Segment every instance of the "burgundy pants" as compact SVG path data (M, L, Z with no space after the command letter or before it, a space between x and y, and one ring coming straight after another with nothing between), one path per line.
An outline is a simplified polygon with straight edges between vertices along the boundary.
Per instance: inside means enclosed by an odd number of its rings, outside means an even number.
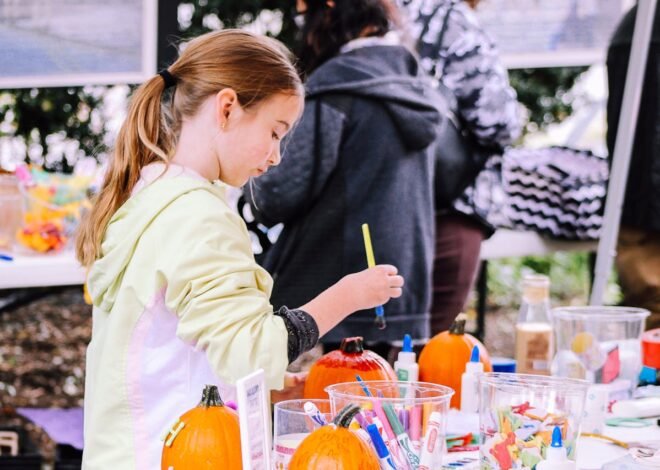
M433 294L431 312L431 336L448 329L455 317L465 308L466 302L475 280L479 265L480 246L485 237L485 233L483 227L473 220L464 215L452 213L436 216L436 249L433 272Z

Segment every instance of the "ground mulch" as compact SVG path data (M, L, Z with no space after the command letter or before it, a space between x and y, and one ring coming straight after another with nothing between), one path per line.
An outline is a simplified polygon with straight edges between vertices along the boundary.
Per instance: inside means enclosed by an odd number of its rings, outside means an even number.
M85 304L80 286L52 290L44 296L22 306L5 308L0 314L0 425L21 425L27 429L30 437L39 447L45 460L50 462L54 459L55 443L37 426L14 412L16 407L59 408L81 407L83 402L85 351L91 337L91 307ZM0 299L16 292L0 291ZM34 294L40 296L44 293L40 291Z

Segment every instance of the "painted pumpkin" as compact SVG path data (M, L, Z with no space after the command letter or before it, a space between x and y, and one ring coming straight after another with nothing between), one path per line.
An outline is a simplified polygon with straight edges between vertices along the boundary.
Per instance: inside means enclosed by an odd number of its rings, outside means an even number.
M358 374L364 381L375 380L397 380L395 372L387 361L374 352L364 349L362 336L343 339L339 350L329 352L317 360L310 370L306 381L303 396L307 399L327 399L328 395L324 390L326 386L344 382L355 382Z
M303 440L295 452L289 464L289 470L376 470L380 469L379 459L369 444L348 428L355 415L360 411L360 406L353 404L349 404L337 414L334 420L334 426L330 425L323 426L312 433Z
M240 433L238 415L235 411L223 404L216 386L208 385L203 390L202 399L199 405L183 414L167 433L165 437L161 461L161 470L208 470L220 468L237 469L242 469Z
M423 349L419 358L419 381L434 383L451 387L455 392L449 405L453 408L460 408L461 386L461 378L466 368L466 363L469 362L473 346L477 345L479 349L480 359L484 366L484 372L492 372L492 366L488 353L484 345L471 335L465 333L466 315L459 314L449 330L439 333L430 340Z

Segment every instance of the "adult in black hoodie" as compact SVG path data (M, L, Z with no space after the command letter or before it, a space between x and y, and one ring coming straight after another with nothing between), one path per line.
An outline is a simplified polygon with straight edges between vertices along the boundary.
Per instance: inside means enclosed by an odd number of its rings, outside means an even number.
M397 34L390 31L395 11L387 0L307 0L305 16L303 66L312 71L306 82L305 114L284 144L282 162L247 188L246 195L257 220L267 225L284 223L284 231L264 259L264 267L272 274L275 281L272 300L276 306L298 304L312 298L326 286L346 274L367 266L361 228L362 223L369 223L376 262L395 265L406 281L402 296L384 306L388 326L384 331L374 327L374 311L360 312L345 320L323 338L326 343L336 343L345 337L359 335L369 342L388 343L409 333L415 338L428 338L434 239L434 157L438 127L444 123L440 111L445 104L424 75L412 53L402 45Z

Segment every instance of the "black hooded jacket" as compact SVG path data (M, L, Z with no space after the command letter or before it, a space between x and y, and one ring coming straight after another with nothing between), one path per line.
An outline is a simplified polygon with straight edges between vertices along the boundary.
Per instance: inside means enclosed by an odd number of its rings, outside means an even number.
M660 232L660 8L656 10L644 80L628 178L622 212L621 223L633 227ZM623 18L612 37L607 56L609 95L607 114L607 141L610 158L614 151L616 134L621 114L622 103L637 8L633 7Z
M323 341L336 342L347 336L360 335L371 341L390 341L402 338L405 332L419 338L428 336L428 327L434 242L434 165L438 127L443 124L443 101L424 76L412 54L402 46L372 45L338 55L314 71L306 84L305 111L300 122L283 144L283 161L246 188L246 195L257 220L267 225L284 223L284 231L264 259L264 267L274 276L273 305L297 307L304 304L345 275L367 268L361 225L369 223L376 263L396 265L406 282L402 297L384 305L388 328L382 331L374 328L374 311L360 312L349 317L324 337Z

